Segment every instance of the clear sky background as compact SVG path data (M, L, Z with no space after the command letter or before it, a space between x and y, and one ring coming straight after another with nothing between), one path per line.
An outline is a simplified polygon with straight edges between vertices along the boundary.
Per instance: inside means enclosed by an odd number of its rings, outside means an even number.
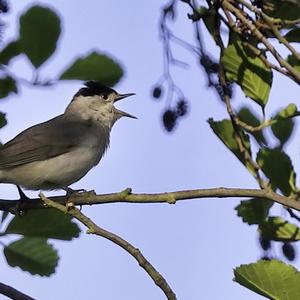
M166 1L122 1L112 0L68 1L55 0L34 2L54 8L62 18L63 31L55 56L41 68L41 77L54 79L77 56L95 49L110 54L123 65L126 74L116 88L120 93L135 92L136 96L123 101L118 107L137 116L139 120L122 119L114 126L111 136L111 146L99 165L72 188L94 189L98 193L118 192L129 186L136 192L155 192L214 187L257 187L254 181L239 162L212 133L206 121L211 116L217 120L226 117L225 109L217 98L214 92L206 87L206 81L194 58L184 50L176 49L177 56L191 65L187 70L175 70L174 76L190 101L190 112L172 134L166 134L161 123L161 115L166 103L155 101L151 98L151 88L162 74L162 45L159 40L158 25L161 5ZM196 300L233 299L263 299L233 282L233 268L241 264L255 261L262 255L257 243L257 228L244 225L233 209L240 199L198 199L172 204L117 204L83 207L83 212L104 228L118 234L139 248L142 252L165 277L180 299ZM115 245L101 238L87 235L83 232L80 238L70 242L52 241L61 256L56 273L49 278L33 276L16 268L10 268L1 255L0 281L11 285L35 298L44 300L63 299L117 299L130 300L135 299L152 300L165 299L163 295L148 276L127 253ZM48 88L33 88L22 84L19 94L1 102L1 111L6 112L9 123L0 133L1 141L6 142L27 127L62 113L74 94L82 86L80 81L67 81ZM5 18L7 25L4 37L8 39L16 37L18 28L17 17L31 5L33 1L11 1L11 11ZM193 41L193 29L186 17L188 7L180 2L175 31L182 38ZM284 91L294 89L295 85L290 86L282 79L275 78L274 85L279 85L271 94L271 111L280 101L291 102L296 101L296 94L283 98ZM20 77L32 78L32 69L24 56L15 60L13 71ZM0 188L2 198L16 199L18 195L15 187L2 184ZM287 148L291 153L298 156L299 146ZM207 40L207 48L213 50L213 44ZM238 107L240 98L234 104ZM28 193L34 197L38 193Z

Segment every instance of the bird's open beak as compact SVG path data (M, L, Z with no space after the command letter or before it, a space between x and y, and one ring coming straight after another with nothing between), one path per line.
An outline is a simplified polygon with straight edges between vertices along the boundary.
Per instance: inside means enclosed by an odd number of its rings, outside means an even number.
M118 94L114 102L116 102L120 100L128 97L131 96L135 95L135 93L128 93L126 94Z
M135 95L135 93L128 93L126 94L118 94L114 102L116 102L120 100L128 97L131 96ZM117 112L122 116L128 117L131 118L136 119L138 118L126 112L116 109Z

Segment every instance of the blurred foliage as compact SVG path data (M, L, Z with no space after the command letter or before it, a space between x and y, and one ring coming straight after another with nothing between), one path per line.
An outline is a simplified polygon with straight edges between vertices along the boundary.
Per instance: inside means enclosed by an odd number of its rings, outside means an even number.
M271 186L275 191L278 187L284 195L288 196L294 191L295 187L295 178L296 176L291 160L289 156L281 150L277 148L273 149L265 148L261 148L257 155L257 162L263 172L268 178L270 181Z
M69 216L64 214L59 211L52 209L43 209L39 210L32 210L27 212L23 215L17 215L10 220L2 234L2 236L14 235L19 235L21 238L4 247L4 254L7 261L10 266L14 267L18 266L25 271L43 276L48 276L55 272L55 268L58 263L59 257L56 250L47 241L48 239L69 240L79 237L80 230L77 224L73 222ZM3 212L1 224L5 221L8 215L7 213Z
M18 267L25 271L27 271L33 275L48 276L54 273L59 259L57 252L47 241L48 240L44 238L40 238L24 237L4 247L4 255L6 259L8 264L13 267Z
M259 224L259 229L261 236L269 240L287 242L297 241L300 240L300 234L299 229L296 225L292 224L280 217L269 217L268 219L264 221Z
M21 53L24 53L35 68L40 67L46 60L52 56L56 49L57 43L61 32L61 28L60 19L56 13L50 9L45 7L39 6L33 6L26 11L20 18L19 23L19 40L18 40ZM35 41L31 42L33 38Z
M248 169L251 173L255 173L253 167L245 157L243 152L239 146L239 142L242 142L247 151L251 153L249 138L249 136L243 132L236 132L231 121L227 119L220 121L214 121L213 119L209 119L208 122L210 126L214 132L218 137L235 155Z
M60 80L70 80L74 79L83 80L98 80L103 84L108 86L112 86L116 84L120 80L123 75L123 71L119 64L117 63L111 58L106 55L95 52L93 52L85 57L81 58L77 58L60 76ZM104 71L98 71L100 70L106 70Z
M13 93L18 93L18 86L23 80L30 84L44 86L54 84L62 80L100 80L104 85L113 86L122 78L124 71L120 64L108 55L101 54L101 51L94 51L86 55L79 56L67 65L61 74L54 75L52 79L40 80L41 75L39 68L47 61L49 62L55 53L61 33L61 23L59 15L52 9L38 5L34 5L21 15L19 19L19 33L17 38L11 41L6 42L4 41L2 49L0 51L0 63L2 64L0 82L0 98L4 98ZM11 62L17 58L21 54L25 55L33 67L33 81L15 75L9 70Z
M269 211L273 204L273 202L267 199L263 200L254 198L253 199L245 200L241 201L240 204L234 209L237 211L237 215L242 218L243 222L247 223L248 225L259 224L260 224L265 221L269 214Z
M15 79L9 76L5 77L0 79L0 99L9 96L10 93L15 93L16 95L18 91L17 88Z
M250 108L246 107L242 107L237 114L237 117L243 122L250 126L255 127L259 126L261 123L261 121L258 116L256 116L255 112L253 112ZM265 136L263 130L258 130L260 131L253 132L251 133L257 142L261 145L267 145L267 141Z
M71 240L79 236L80 230L77 224L73 223L69 216L64 214L59 211L54 209L41 210L36 210L28 211L25 215L19 216L15 216L6 227L5 234L19 234L23 235L27 237L33 237L48 238L64 240Z

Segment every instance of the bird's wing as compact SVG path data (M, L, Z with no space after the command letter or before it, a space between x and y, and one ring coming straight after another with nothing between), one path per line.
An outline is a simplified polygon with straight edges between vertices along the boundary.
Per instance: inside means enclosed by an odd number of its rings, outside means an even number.
M9 142L0 147L0 169L15 167L28 163L48 159L60 155L69 151L80 143L89 129L89 124L75 122L65 120L63 115L62 115L43 123L31 127L22 132Z

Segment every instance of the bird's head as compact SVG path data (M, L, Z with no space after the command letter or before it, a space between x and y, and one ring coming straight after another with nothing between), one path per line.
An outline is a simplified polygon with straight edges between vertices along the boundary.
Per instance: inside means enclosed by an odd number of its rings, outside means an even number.
M122 117L137 118L130 114L120 110L115 107L114 103L120 100L130 96L135 95L134 93L120 94L113 89L103 85L97 81L89 81L85 83L85 87L81 88L74 96L71 102L66 109L65 113L81 119L93 121L98 122L105 126L111 128L116 121Z

